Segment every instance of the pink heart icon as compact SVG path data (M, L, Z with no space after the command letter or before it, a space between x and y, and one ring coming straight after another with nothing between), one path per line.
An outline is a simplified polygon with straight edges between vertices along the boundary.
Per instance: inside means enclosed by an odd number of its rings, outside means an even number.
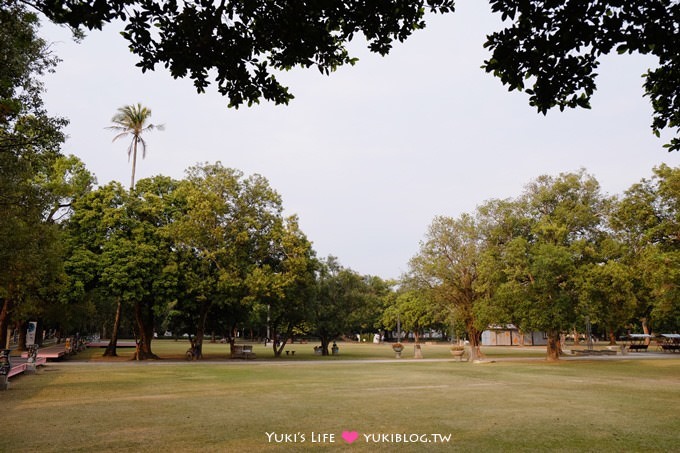
M352 443L357 439L359 435L357 431L343 431L342 433L342 437L346 442L351 444Z

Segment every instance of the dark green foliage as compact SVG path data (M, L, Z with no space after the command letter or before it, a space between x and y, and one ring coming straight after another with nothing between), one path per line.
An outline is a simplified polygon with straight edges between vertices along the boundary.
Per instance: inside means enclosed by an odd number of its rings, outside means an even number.
M229 97L230 106L257 103L260 98L286 104L293 97L275 76L276 70L314 66L326 74L342 65L355 63L345 46L356 34L363 33L372 51L385 55L390 49L393 41L404 41L414 30L425 27L423 17L426 9L443 13L453 10L453 0L396 0L369 2L349 0L271 1L260 0L215 2L197 0L184 2L144 0L118 0L110 1L36 0L31 3L53 21L76 28L100 29L103 24L119 19L127 23L123 35L129 42L130 48L140 59L138 65L143 71L152 70L159 64L165 66L174 78L191 77L198 92L203 92L213 77L221 94Z
M646 73L644 87L654 109L652 128L657 135L667 127L680 129L680 41L678 37L678 23L680 19L680 3L673 0L607 0L603 1L507 0L490 0L492 10L511 22L503 30L489 35L485 46L492 50L491 58L485 62L484 68L498 77L511 90L525 90L530 96L530 104L543 114L553 107L575 107L590 108L590 100L596 88L595 78L600 56L613 52L650 54L658 58L659 66ZM674 137L667 147L671 150L680 150L680 139Z
M68 329L69 323L53 309L64 281L61 220L68 214L72 200L86 192L93 182L93 177L76 157L64 157L59 151L64 139L62 128L67 124L65 120L47 116L41 97L43 86L39 77L52 70L57 60L50 54L45 42L37 37L37 18L17 2L0 1L0 213L0 319L0 341L3 345L7 325L46 316Z

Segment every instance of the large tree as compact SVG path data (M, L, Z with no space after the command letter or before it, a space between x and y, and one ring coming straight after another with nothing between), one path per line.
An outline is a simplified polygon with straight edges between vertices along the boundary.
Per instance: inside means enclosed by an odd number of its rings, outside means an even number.
M395 329L398 320L402 331L412 333L416 343L419 343L422 336L426 329L431 329L436 327L440 327L450 320L447 316L447 311L440 308L442 308L432 296L432 292L425 288L417 287L409 288L409 281L403 281L403 286L399 288L393 298L393 303L386 308L383 313L383 323L387 328Z
M479 279L479 271L484 245L480 231L474 218L468 214L463 214L458 218L436 217L428 228L425 241L421 243L419 253L410 260L408 276L414 286L426 288L433 301L454 318L463 324L471 347L471 359L481 357L481 333L486 326L486 322L478 316L478 307L483 301L484 292Z
M135 190L129 192L116 182L100 188L81 200L75 205L74 214L69 224L71 252L67 263L75 288L80 287L83 295L102 298L118 307L125 306L131 308L134 318L134 330L137 340L136 358L142 360L156 357L151 348L156 321L155 317L156 311L174 299L177 285L177 268L174 244L168 231L169 226L174 219L173 214L177 211L173 195L177 182L166 176L140 180ZM115 337L118 325L114 325L108 355L115 355ZM121 312L119 307L116 318L119 322Z
M171 229L171 233L181 257L181 280L183 291L175 310L192 314L187 319L193 322L197 345L200 351L209 314L229 312L242 320L248 319L244 312L252 300L249 284L260 289L264 298L273 290L268 284L263 283L279 264L281 258L278 253L283 225L281 198L261 175L245 177L240 171L223 167L220 163L198 165L187 170L187 177L178 187L178 195L181 200L181 209ZM253 284L257 280L263 285ZM263 276L259 280L254 275Z
M303 330L306 324L314 319L312 310L315 303L316 287L316 274L318 263L311 243L301 230L296 215L286 218L281 228L273 232L275 240L271 245L274 259L268 265L255 267L246 281L249 293L246 300L252 310L266 316L272 337L272 346L275 356L280 356L288 341L292 339L295 332Z
M561 174L557 177L541 176L528 185L523 195L517 200L518 209L513 211L525 220L506 218L513 226L507 227L506 231L513 233L502 246L498 259L497 269L487 270L495 281L489 294L493 301L510 312L510 318L524 331L545 331L548 337L547 360L558 360L560 353L560 334L572 328L579 320L582 290L579 276L585 273L588 266L599 262L598 245L603 240L602 221L606 213L607 199L601 194L598 182L583 170L576 173ZM604 274L599 283L607 282Z
M115 249L116 240L123 234L125 223L125 207L129 199L129 194L118 182L112 182L93 191L78 200L73 206L74 212L67 225L66 238L67 253L65 263L67 275L66 299L72 303L90 300L99 307L99 311L114 318L113 326L109 329L103 327L101 331L111 331L109 344L104 353L105 356L116 356L117 338L122 313L123 295L115 286L108 285L103 279L104 267L114 265L110 250Z
M328 349L331 342L335 340L343 334L348 334L354 320L353 314L370 305L371 289L366 278L349 269L342 267L335 257L330 256L322 261L318 272L316 298L313 307L313 315L310 320L313 327L313 332L320 338L322 355L328 355Z

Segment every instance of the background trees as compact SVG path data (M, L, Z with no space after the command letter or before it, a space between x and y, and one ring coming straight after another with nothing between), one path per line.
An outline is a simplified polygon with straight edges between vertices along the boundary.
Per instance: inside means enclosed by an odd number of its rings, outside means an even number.
M182 290L175 310L195 307L192 311L197 317L194 321L197 345L202 344L209 313L226 309L226 305L231 305L230 314L242 313L232 321L242 321L248 318L246 300L251 288L263 297L275 292L274 283L270 278L284 258L279 252L283 227L281 198L259 174L245 178L241 172L223 167L220 163L194 166L187 171L187 177L178 187L178 195L181 199L181 207L171 228L171 234L180 254Z
M416 286L424 287L442 310L448 311L455 319L463 323L472 350L471 357L475 359L480 356L481 334L487 323L477 316L477 307L482 299L482 290L479 284L479 267L483 245L475 219L466 213L457 218L436 217L428 229L425 240L421 245L419 253L409 262L409 278L416 282Z
M525 331L544 331L548 337L548 359L557 360L560 354L559 335L573 330L584 331L587 321L612 340L627 330L647 329L648 324L671 331L678 329L676 300L678 284L677 265L678 171L664 165L654 170L654 178L633 186L620 201L601 195L598 182L583 170L554 177L542 176L531 182L521 196L514 200L492 200L479 207L476 216L464 215L459 219L435 218L418 255L412 259L409 278L425 283L436 299L455 310L457 318L464 320L468 337L477 334L491 323L512 323Z
M605 201L599 191L599 185L594 178L581 171L577 173L562 174L556 178L540 177L528 186L522 201L531 222L530 235L524 239L522 251L525 255L523 274L515 274L514 279L522 283L522 299L517 306L520 316L520 326L526 330L544 330L548 336L548 359L557 359L560 353L559 335L575 323L577 318L578 292L576 277L584 266L597 260L598 243L601 239L601 219L604 214Z
M640 319L652 318L655 328L673 330L677 330L680 326L678 318L678 289L680 285L680 276L678 270L680 247L680 182L680 169L663 165L655 169L651 179L644 179L627 190L614 208L610 220L614 233L624 248L622 260L631 270L637 302L636 313Z
M176 182L166 176L142 180L134 191L128 192L117 183L112 183L93 192L78 203L69 225L71 252L68 261L74 286L81 288L80 296L102 298L117 307L109 354L115 355L115 339L121 314L121 306L128 306L134 314L134 331L137 342L136 359L156 358L151 349L155 324L155 311L157 307L173 299L177 268L174 261L172 242L167 232L168 226L172 220L172 195Z
M5 344L8 325L15 323L20 325L29 318L41 320L54 311L47 310L49 304L55 304L64 280L61 218L67 214L72 200L88 191L95 180L76 157L64 157L59 151L64 139L62 131L67 122L63 119L49 117L45 111L41 97L43 87L39 76L52 70L57 61L49 52L46 43L36 35L38 21L35 15L27 12L24 7L13 2L3 3L0 12L0 44L2 48L0 70L0 210L0 262L0 344Z

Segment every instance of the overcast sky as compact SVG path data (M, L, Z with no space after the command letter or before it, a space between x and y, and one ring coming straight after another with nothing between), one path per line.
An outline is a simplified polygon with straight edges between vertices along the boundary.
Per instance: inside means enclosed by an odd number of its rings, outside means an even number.
M46 23L41 32L63 62L46 80L46 104L50 113L70 119L64 152L80 157L102 185L114 179L128 186L130 175L126 141L112 142L113 132L105 129L119 107L139 102L153 110L152 123L165 125L165 131L150 132L146 160L138 161L137 179L158 174L181 178L186 168L199 162L221 161L223 165L263 175L282 196L286 214L296 214L319 256L336 255L342 264L361 273L394 279L407 270L408 261L416 252L434 215L459 216L489 199L517 197L528 182L542 174L555 175L584 168L598 179L605 194L619 194L663 163L680 165L680 153L669 154L650 130L652 107L643 95L641 74L654 65L654 59L628 55L603 58L592 110L554 111L543 117L528 105L528 95L509 91L479 67L489 55L482 47L486 35L500 27L485 1L459 1L455 14L428 17L427 27L395 47L387 58L371 54L357 44L350 47L360 60L356 66L342 68L327 78L314 69L296 69L281 76L296 97L287 107L264 103L250 108L227 109L227 100L210 87L199 96L189 80L174 80L160 67L153 73L141 74L116 25L92 33L80 44L72 42L69 31Z

